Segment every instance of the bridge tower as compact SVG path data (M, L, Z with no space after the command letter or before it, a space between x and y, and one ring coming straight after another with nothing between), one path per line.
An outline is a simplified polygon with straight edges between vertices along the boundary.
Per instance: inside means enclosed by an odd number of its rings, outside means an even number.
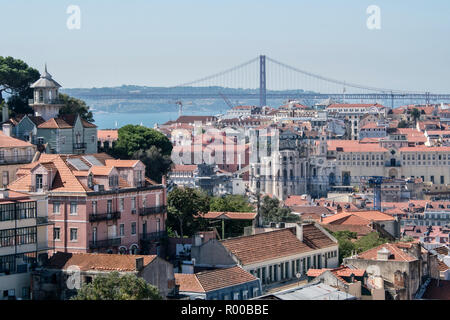
M266 56L264 55L260 55L260 107L266 106Z

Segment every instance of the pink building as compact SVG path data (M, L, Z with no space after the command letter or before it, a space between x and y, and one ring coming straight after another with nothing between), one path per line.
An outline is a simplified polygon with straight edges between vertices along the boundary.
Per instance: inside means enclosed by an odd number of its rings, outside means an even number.
M17 173L18 179L8 186L12 190L33 193L46 193L48 197L48 210L49 220L55 223L49 229L49 245L57 251L70 252L104 252L111 253L152 254L159 253L159 244L162 238L166 236L166 187L156 183L145 177L145 166L140 160L116 160L105 154L79 155L64 155L42 154L38 160L19 169Z

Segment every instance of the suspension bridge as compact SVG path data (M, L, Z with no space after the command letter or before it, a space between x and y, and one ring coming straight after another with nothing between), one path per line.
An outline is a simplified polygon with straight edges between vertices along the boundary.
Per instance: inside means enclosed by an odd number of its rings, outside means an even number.
M450 94L441 93L421 92L375 87L334 79L303 70L278 61L264 55L261 55L248 61L223 71L192 81L180 84L172 87L158 88L149 92L133 91L107 94L91 92L80 94L80 98L114 99L148 99L153 100L167 99L171 100L196 99L214 99L226 97L230 99L246 99L259 100L259 106L265 106L268 99L299 100L307 99L312 100L321 100L330 98L337 101L355 100L376 102L382 100L391 102L391 106L394 107L394 100L400 100L421 101L426 104L450 101Z

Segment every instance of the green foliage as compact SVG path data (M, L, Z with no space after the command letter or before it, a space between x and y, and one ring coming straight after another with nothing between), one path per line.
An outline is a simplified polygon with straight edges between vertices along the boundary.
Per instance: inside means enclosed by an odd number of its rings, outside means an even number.
M224 212L222 211L235 212L253 212L255 208L250 205L245 197L241 195L228 195L224 197L212 197L210 201L210 211L217 211Z
M291 212L290 208L286 208L280 207L280 202L278 199L269 197L270 196L265 196L262 201L260 208L260 212L262 216L264 223L277 222L299 222L301 221L300 217L296 215Z
M69 114L79 114L81 118L90 122L94 122L93 114L90 110L89 112L89 108L84 101L70 96L65 94L59 94L59 99L63 101L64 107L61 108L59 113L60 115Z
M419 117L420 119L421 113L417 108L413 108L410 112L409 110L409 114L413 117L415 123Z
M408 122L404 120L401 120L398 125L398 128L407 128L408 126Z
M163 155L160 150L156 146L152 146L147 150L140 150L133 154L132 158L141 160L145 164L146 168L146 176L155 181L161 183L163 175L166 175L169 171L173 163L172 162L170 155Z
M176 187L169 193L167 203L168 207L167 208L168 214L167 225L173 229L177 229L181 237L184 237L184 235L191 236L205 227L206 225L205 219L198 218L194 220L194 216L208 212L210 207L209 197L203 192L198 189Z
M130 159L137 152L141 150L149 150L152 145L159 149L162 155L171 156L172 145L169 139L163 134L153 129L138 125L126 125L118 130L118 139L114 149L117 156L123 159Z
M338 240L339 248L339 262L342 263L343 259L352 255L353 250L358 253L363 252L387 242L387 239L381 238L377 232L372 232L358 239L357 238L357 233L349 231L338 231L336 232L332 232L332 235Z
M72 300L161 300L162 298L158 290L155 286L149 284L142 279L133 274L120 275L117 271L102 275L96 276L91 283L82 285L76 296L73 297Z
M113 148L108 151L113 157L123 159L140 159L146 166L146 175L151 179L160 183L163 175L167 174L169 172L172 165L171 157L172 145L169 139L163 134L153 129L137 125L126 125L118 130L118 139Z
M29 86L34 82L39 79L40 75L37 70L28 66L24 61L10 57L4 57L0 56L0 103L4 102L3 92L7 93L11 95L8 101L8 106L13 114L24 113L29 113L33 111L28 105L28 99L32 98L32 91Z

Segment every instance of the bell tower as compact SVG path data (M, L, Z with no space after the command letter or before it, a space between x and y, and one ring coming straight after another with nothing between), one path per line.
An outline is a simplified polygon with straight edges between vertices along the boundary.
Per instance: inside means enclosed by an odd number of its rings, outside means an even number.
M59 98L59 93L58 91L61 86L54 80L47 70L47 65L45 65L45 69L40 78L34 83L30 87L34 89L33 95L33 99L29 99L29 104L33 109L35 113L35 116L40 116L46 121L50 119L58 116L59 110L63 105Z

